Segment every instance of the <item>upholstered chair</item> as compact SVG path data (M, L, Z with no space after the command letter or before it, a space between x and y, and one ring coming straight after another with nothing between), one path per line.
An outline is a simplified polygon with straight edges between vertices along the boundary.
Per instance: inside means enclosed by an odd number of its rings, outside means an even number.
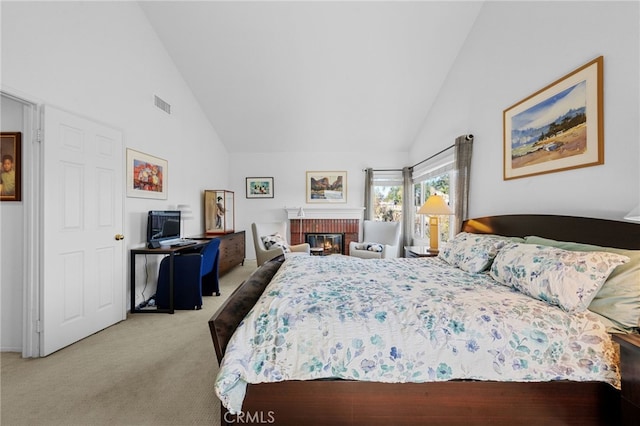
M362 242L350 242L349 247L349 255L365 259L394 258L399 257L400 250L401 222L386 222L365 220L363 223L363 237Z
M310 254L310 245L306 243L295 245L289 245L288 240L287 222L272 222L270 223L252 223L253 240L256 254L257 265L260 266L266 262L282 254L289 255Z
M174 285L173 289L174 303L174 309L202 309L202 295L210 295L214 293L219 296L218 270L219 266L219 252L220 240L216 238L212 240L199 251L174 255ZM156 304L158 308L165 309L169 308L170 302L169 284L170 280L170 259L168 255L161 262L159 267L156 294Z

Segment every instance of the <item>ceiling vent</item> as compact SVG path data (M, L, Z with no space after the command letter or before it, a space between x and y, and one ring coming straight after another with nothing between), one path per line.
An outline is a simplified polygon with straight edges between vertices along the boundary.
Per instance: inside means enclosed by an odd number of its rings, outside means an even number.
M168 114L171 114L171 105L156 95L154 95L155 101L155 106L162 110Z

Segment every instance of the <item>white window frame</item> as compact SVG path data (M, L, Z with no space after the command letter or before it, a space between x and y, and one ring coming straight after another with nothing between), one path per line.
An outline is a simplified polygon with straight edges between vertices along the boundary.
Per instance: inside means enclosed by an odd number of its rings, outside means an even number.
M373 184L371 189L372 191L372 202L375 206L376 187L388 187L399 186L402 195L403 182L402 171L400 170L373 170ZM403 198L400 208L401 214L397 221L402 222L402 215L404 211L403 205L407 202ZM378 220L376 217L374 220Z
M417 210L426 200L424 183L431 179L444 174L449 174L449 205L453 207L455 200L455 186L454 157L453 152L439 156L414 168L412 175L413 192L415 195L415 185L420 184L421 186L419 206L412 205L411 214L412 214L411 223L415 226L416 221L415 217ZM425 234L428 220L425 215L420 215L420 224L418 233L414 228L413 237L413 245L429 245L429 238ZM453 238L454 234L452 227L449 227L448 239Z

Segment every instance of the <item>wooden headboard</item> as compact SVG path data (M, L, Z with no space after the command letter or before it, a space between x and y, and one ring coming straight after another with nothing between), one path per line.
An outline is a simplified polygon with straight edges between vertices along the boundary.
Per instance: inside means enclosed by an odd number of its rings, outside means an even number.
M537 236L551 239L627 249L640 249L640 224L602 219L567 216L547 215L512 215L492 216L470 219L463 222L462 231L474 233L487 233L508 236Z

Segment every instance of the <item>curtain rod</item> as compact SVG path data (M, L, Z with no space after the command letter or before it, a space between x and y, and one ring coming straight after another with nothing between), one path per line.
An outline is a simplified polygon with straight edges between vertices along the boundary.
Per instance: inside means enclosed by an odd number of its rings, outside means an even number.
M414 168L419 165L431 159L436 157L441 154L449 150L450 149L455 147L455 144L454 144L450 146L446 148L445 148L437 153L432 155L429 157L413 165L412 168Z
M412 166L412 168L414 168L419 165L445 152L450 149L455 147L454 143L435 154L419 162ZM468 134L464 137L466 141L473 141L474 137L474 135L472 134Z
M421 164L431 159L436 157L441 154L455 147L455 144L453 144L449 146L436 153L425 159L411 166L412 169ZM403 169L371 169L374 171L403 171ZM468 141L472 141L474 137L472 134L468 134L465 138ZM364 172L367 169L363 169Z

